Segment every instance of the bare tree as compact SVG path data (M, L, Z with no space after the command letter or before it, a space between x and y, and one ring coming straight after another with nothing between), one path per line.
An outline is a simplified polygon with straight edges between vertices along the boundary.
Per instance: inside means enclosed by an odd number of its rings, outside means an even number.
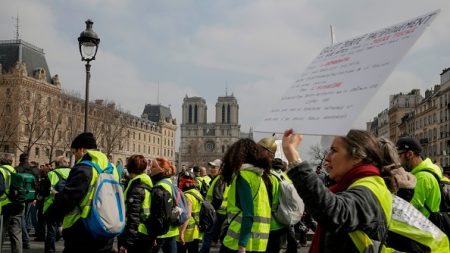
M311 163L315 165L321 165L324 160L327 153L327 149L323 148L321 145L317 144L311 146L309 151L308 153L312 159Z
M116 110L115 107L106 107L102 119L102 126L101 143L103 151L109 156L114 152L119 150L125 140L126 134L125 130L126 128L126 124L125 115L120 110Z
M53 161L53 155L57 146L61 146L63 142L62 129L62 122L63 116L62 112L58 110L58 111L49 112L50 114L47 119L48 123L47 134L47 140L46 147L49 151L47 155L48 155L49 163Z
M8 101L1 103L0 114L0 146L4 146L6 145L17 136L17 132L19 124L18 123L18 119L19 118L11 116L13 115L13 111L17 108L18 104L17 103L13 103L9 101ZM5 148L5 152L9 152L10 151Z
M17 141L14 143L18 148L21 151L25 153L29 153L32 148L43 136L46 130L46 114L43 112L46 111L46 106L42 102L40 93L33 96L27 91L25 93L25 97L18 100L20 111L19 116L24 126L24 133L26 146L22 149Z

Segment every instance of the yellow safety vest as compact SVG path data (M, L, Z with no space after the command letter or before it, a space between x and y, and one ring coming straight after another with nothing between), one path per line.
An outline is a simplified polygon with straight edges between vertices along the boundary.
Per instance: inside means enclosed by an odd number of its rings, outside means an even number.
M269 204L268 193L260 174L247 168L241 168L240 174L245 181L250 185L251 191L253 198L254 214L250 237L246 246L246 251L258 252L262 252L266 251L270 229L271 213L271 209ZM225 237L223 243L227 248L234 250L238 250L239 246L239 239L241 230L242 212L237 206L236 199L236 177L234 177L229 190L228 195L227 218L230 223Z
M393 232L417 242L429 248L432 253L449 252L449 241L446 235L438 229L426 225L427 229L422 229L418 226L414 225L414 220L419 219L419 217L408 217L411 221L410 223L401 221L396 219L393 219L391 214L392 210L393 196L387 189L382 178L374 176L375 177L368 177L358 180L352 184L349 188L357 186L363 186L369 188L381 205L386 216L388 224L388 231ZM378 252L380 244L380 242L370 239L367 234L361 231L355 231L348 234L360 252ZM399 252L394 249L389 247L389 245L383 245L381 251L382 253ZM418 215L420 215L420 211L416 210ZM404 200L398 199L395 201L402 201ZM425 216L422 217L427 221ZM410 208L414 208L411 204Z
M362 186L366 187L375 195L381 206L385 215L387 222L387 226L389 227L391 218L392 200L392 196L385 184L384 180L378 176L371 176L369 177L361 178L350 185L349 189L358 186ZM382 242L369 238L367 234L361 230L357 230L349 233L349 235L352 240L357 248L359 252L377 252ZM385 249L381 252L396 252Z
M162 179L155 184L155 187L160 185L171 194L171 195L175 200L174 193L170 185L172 182L170 178L166 178ZM163 235L157 236L157 238L165 238L177 236L179 235L179 227L177 226L170 225L169 229L167 233ZM162 182L162 181L166 181L168 184Z
M70 228L74 224L81 218L86 218L90 212L93 199L94 191L94 186L96 181L98 177L98 173L95 168L92 167L92 177L87 193L81 202L79 206L77 206L69 213L64 217L63 224L63 229ZM101 169L105 169L108 165L108 160L105 154L99 151L89 150L87 152L90 156L92 160L91 161L92 163L96 163ZM119 174L114 164L110 164L113 166L113 174L116 180L120 180ZM81 160L77 162L78 164Z
M200 218L199 213L200 215L201 203L195 197L190 194L193 194L202 199L203 199L200 192L196 189L190 189L185 192L185 195L187 199L191 204L192 207L191 216L189 219L187 227L184 234L184 238L185 242L191 242L195 240L196 239L201 239L202 237L202 233L200 232L197 224L198 224ZM176 241L180 241L178 236Z
M151 198L151 192L149 191L144 191L145 195L144 194L144 199L141 203L141 207L140 220L141 221L138 226L138 232L143 234L148 235L147 227L144 225L144 221L150 216ZM126 201L127 199L127 194L130 187L134 181L139 179L142 183L152 188L153 184L151 178L145 173L138 175L129 181L127 187L124 192L124 197Z
M226 215L226 210L227 206L228 196L229 185L226 185L224 190L223 195L222 193L223 199L221 205L218 210L216 210L217 213L222 215ZM219 180L223 180L223 176L219 175L212 181L210 188L209 188L207 193L206 200L207 201L210 203L212 203L214 191L215 186Z
M0 208L12 202L10 200L7 195L8 193L9 195L11 180L11 173L16 173L15 169L10 165L1 165L0 167L0 171L2 174L4 179L5 187L5 192L4 194L0 196Z
M55 190L55 186L58 184L60 179L59 178L55 171L58 170L58 171L63 178L63 179L67 180L68 176L70 172L70 168L57 168L53 170L49 172L48 172L47 176L50 182L52 191L53 190ZM44 203L43 209L43 213L46 213L47 210L54 201L54 194L50 193L50 195L45 198Z

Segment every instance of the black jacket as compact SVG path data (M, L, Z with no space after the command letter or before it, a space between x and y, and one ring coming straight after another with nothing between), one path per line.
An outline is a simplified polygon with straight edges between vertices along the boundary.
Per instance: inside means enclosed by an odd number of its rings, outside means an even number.
M132 180L127 192L127 196L125 201L126 209L126 224L125 228L123 232L119 237L119 244L123 246L128 249L132 248L135 244L137 240L147 237L146 236L138 232L138 227L141 222L141 215L142 211L141 209L141 205L145 198L145 191L150 188L146 184L142 183L140 179L137 179L133 181Z
M386 234L387 230L386 219L382 208L375 196L368 188L359 186L335 194L325 187L323 183L307 162L304 162L299 165L288 172L288 176L293 182L307 209L325 232L322 236L320 243L321 252L358 252L348 233L357 230L362 230L371 238L381 241Z
M222 204L222 203L224 199L223 194L225 190L226 186L226 183L221 175L219 175L216 183L215 184L213 189L212 200L211 204L212 204L215 210L218 210Z
M55 199L52 205L48 209L46 213L46 217L61 220L74 209L79 207L80 203L88 192L89 185L92 179L93 174L91 166L76 164L70 171L66 184L63 190L55 195ZM96 239L92 237L85 227L81 218L80 218L71 227L63 229L63 234L65 250L64 251L65 253L74 252L110 252L113 244L113 238L104 238ZM81 160L92 160L88 153Z

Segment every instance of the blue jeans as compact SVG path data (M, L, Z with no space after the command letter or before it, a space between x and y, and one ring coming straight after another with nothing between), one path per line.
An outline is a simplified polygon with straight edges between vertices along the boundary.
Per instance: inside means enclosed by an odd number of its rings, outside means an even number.
M156 239L157 245L153 248L152 252L156 253L160 253L161 251L165 253L177 253L177 249L176 236L172 236L174 237L162 238L158 238Z
M54 220L48 220L46 221L47 229L47 233L45 239L45 253L55 253L55 249L56 235L58 231L58 228L59 222Z
M219 239L220 234L222 225L226 218L226 215L216 213L216 220L214 223L213 227L208 231L204 233L202 242L202 246L199 252L200 253L208 253L210 252L211 242L213 241L217 242Z

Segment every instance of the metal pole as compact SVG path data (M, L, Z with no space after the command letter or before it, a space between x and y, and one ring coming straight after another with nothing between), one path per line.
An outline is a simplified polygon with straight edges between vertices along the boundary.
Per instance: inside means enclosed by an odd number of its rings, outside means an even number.
M90 64L88 60L85 66L86 68L86 81L85 100L85 115L84 128L84 132L87 132L88 130L88 124L89 100L89 89L90 73L90 69L91 65Z
M3 215L0 215L0 253L2 252L3 244L3 236L4 222Z

